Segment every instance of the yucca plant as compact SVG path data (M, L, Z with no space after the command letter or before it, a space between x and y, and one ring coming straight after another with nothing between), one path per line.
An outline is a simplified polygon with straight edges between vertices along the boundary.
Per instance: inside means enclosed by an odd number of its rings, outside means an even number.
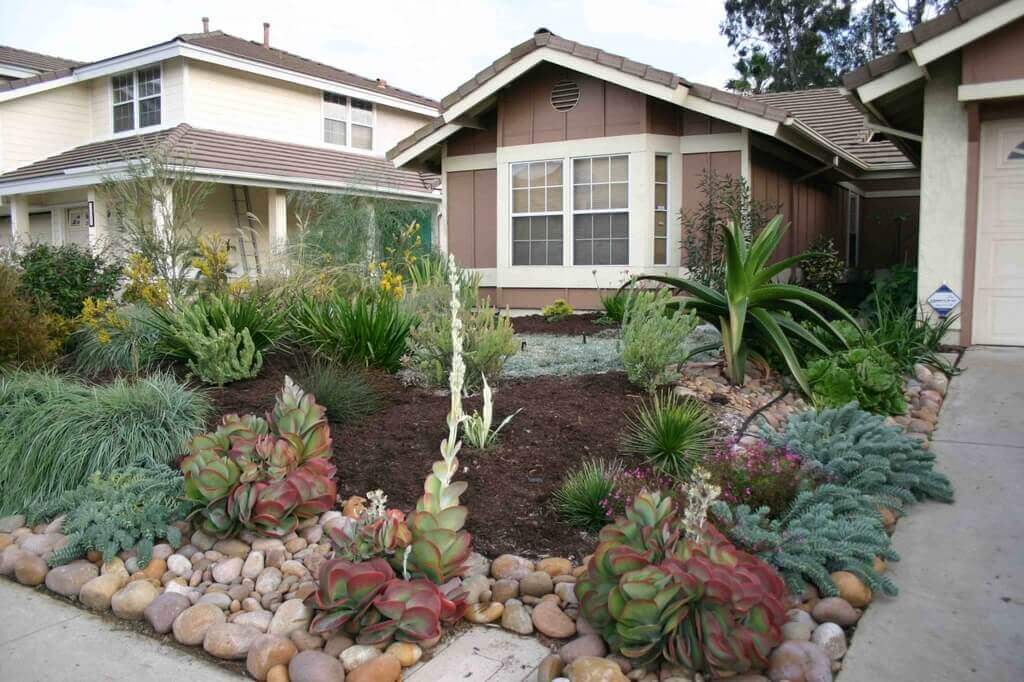
M801 320L812 320L845 348L846 342L825 317L823 311L845 319L856 326L856 321L840 306L826 296L796 285L774 283L773 279L805 258L808 254L794 256L769 265L769 260L778 247L786 228L781 215L777 215L748 243L740 228L731 222L724 230L725 291L717 291L694 280L652 275L638 278L663 283L676 289L679 293L675 300L678 304L694 309L700 317L721 331L727 376L734 385L743 385L745 378L746 361L759 346L772 349L782 357L793 377L805 393L811 395L810 387L800 359L794 349L792 340L799 340L825 354L830 352L828 346L800 324Z
M627 430L623 438L622 447L625 452L644 458L646 463L664 473L679 479L688 478L694 466L700 463L708 452L715 423L713 419L698 401L690 399L680 399L669 393L655 393L651 399L638 407L636 411L627 418Z
M462 424L463 436L469 445L480 450L487 449L496 443L500 432L521 410L521 409L509 415L496 427L492 429L493 419L493 392L488 383L485 376L483 376L483 405L482 412L465 416Z

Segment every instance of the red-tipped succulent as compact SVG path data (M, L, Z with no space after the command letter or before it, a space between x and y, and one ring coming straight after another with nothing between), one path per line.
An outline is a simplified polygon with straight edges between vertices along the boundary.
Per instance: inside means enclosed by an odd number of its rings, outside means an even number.
M334 559L324 563L321 569L318 591L307 599L307 604L319 610L310 627L311 632L320 633L333 631L340 628L351 634L358 634L361 629L380 621L380 614L371 608L375 599L396 576L389 564L382 558L356 563L343 559Z

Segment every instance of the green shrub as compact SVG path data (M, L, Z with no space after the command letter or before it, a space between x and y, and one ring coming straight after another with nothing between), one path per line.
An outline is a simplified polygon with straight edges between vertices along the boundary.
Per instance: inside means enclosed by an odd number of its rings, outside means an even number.
M158 374L132 382L119 379L105 386L87 387L78 382L44 373L16 372L0 378L0 514L26 511L82 484L94 473L108 473L129 466L153 467L171 462L184 453L189 439L205 427L211 404L206 397L179 384L170 375Z
M123 320L123 324L107 328L104 333L94 327L82 326L71 334L72 364L77 373L91 377L109 373L136 375L154 365L157 360L157 346L161 337L153 327L153 313L146 305L136 304L119 309L116 314Z
M552 303L542 309L541 314L547 322L554 322L567 319L573 315L573 307L564 299L559 298Z
M606 295L600 291L600 300L603 311L603 316L597 321L603 323L621 323L624 318L630 295L628 290L619 289L610 294Z
M308 294L301 295L292 309L291 316L296 341L324 357L343 364L357 364L393 372L399 370L401 359L406 351L407 336L414 320L413 316L392 296L375 292L361 291L350 297L336 291L321 298Z
M887 301L898 310L916 309L918 301L917 296L917 267L899 264L894 266L886 273L877 273L872 284L872 291L861 303L860 308L862 313L868 318L869 322L873 322L880 301Z
M685 313L681 306L671 310L666 309L671 297L667 290L659 290L649 295L636 296L629 304L623 319L621 334L623 343L622 358L630 382L651 391L675 377L669 365L683 362L689 354L685 346L686 339L697 325L697 316L693 312Z
M614 487L613 481L622 467L616 462L594 459L585 461L567 476L559 489L554 492L553 499L557 511L570 525L594 532L600 530L610 519L605 500L613 493Z
M57 246L46 244L34 244L17 257L17 263L22 270L20 285L23 292L36 301L41 308L50 310L66 318L75 318L81 311L85 298L105 299L114 295L122 276L122 265L119 261L92 254L78 245L72 244Z
M846 266L831 238L821 236L809 246L808 251L800 265L801 273L801 285L806 288L832 298L836 296L838 284L842 281L845 274Z
M645 462L659 471L681 480L688 479L694 467L703 461L709 449L710 440L715 427L714 421L701 404L694 400L681 400L670 394L655 393L651 399L638 407L636 411L627 418L627 429L621 446L626 453L644 458Z
M164 465L153 467L128 467L104 473L95 473L81 486L60 495L49 503L31 510L30 522L52 519L66 514L61 530L68 538L67 544L53 553L48 562L54 567L82 557L91 549L101 552L105 562L114 559L120 551L136 549L140 565L145 566L150 560L154 543L165 538L175 547L182 544L181 532L172 523L183 520L193 507L181 498L183 479L178 471Z
M801 458L794 453L766 445L762 440L750 446L741 446L728 443L706 459L704 466L721 489L720 499L731 505L745 504L753 509L768 508L771 517L776 518L790 506L799 491L808 483L801 467Z
M938 354L945 337L960 316L956 314L937 321L926 315L923 309L909 308L902 307L886 297L878 297L871 327L866 333L863 344L880 347L892 357L902 372L912 372L914 364L922 363L951 375L957 373L956 369Z
M254 350L262 353L274 348L284 334L286 328L284 315L272 297L261 296L259 291L241 295L205 295L188 302L179 302L177 309L153 309L153 315L147 322L160 337L157 349L160 356L185 362L201 360L195 355L194 344L189 339L196 334L213 337L215 332L228 331L234 334L247 330Z
M898 513L904 505L923 499L952 502L953 490L947 477L934 470L935 455L922 448L920 441L903 434L898 427L887 425L882 417L862 411L855 402L841 408L805 412L792 415L781 433L766 433L766 440L778 447L784 447L802 457L805 470L821 479L858 489L878 504L888 506Z
M835 571L852 572L874 591L893 596L897 594L897 586L887 577L874 571L875 556L891 562L900 559L893 550L878 513L869 499L853 488L826 484L814 490L800 493L786 512L777 519L769 519L769 508L752 509L749 505L740 505L733 508L721 500L712 504L712 510L720 522L719 526L738 547L757 555L778 570L793 594L800 594L806 580L815 585L823 596L838 596L838 591L829 574Z
M226 329L183 330L182 338L186 343L193 358L187 361L187 366L199 379L208 384L219 386L236 381L257 376L263 365L262 353L256 350L248 329L243 329L237 333L229 323Z
M0 367L21 365L36 366L48 363L54 359L62 344L52 316L46 313L38 314L33 310L32 303L19 291L19 274L14 268L0 263L0 301L3 301L3 312L0 316Z
M322 358L317 358L302 365L296 375L296 382L316 398L316 402L325 408L329 421L339 425L354 422L371 414L379 408L380 400L377 392L367 379L363 371L357 367L343 366Z
M906 404L902 389L902 376L896 363L883 349L876 347L867 348L859 347L837 352L808 364L807 377L810 383L815 403L827 407L839 407L856 400L863 408L871 412L888 415L903 414L906 410Z

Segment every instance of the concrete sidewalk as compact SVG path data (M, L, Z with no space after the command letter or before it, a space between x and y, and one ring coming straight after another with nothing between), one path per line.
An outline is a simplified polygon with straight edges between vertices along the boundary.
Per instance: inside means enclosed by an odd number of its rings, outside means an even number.
M938 457L938 468L952 479L957 501L952 505L930 503L918 505L898 524L893 543L903 560L891 565L891 575L901 590L899 598L875 601L861 621L840 675L840 682L983 680L993 682L1024 680L1024 511L1020 492L1024 489L1024 349L973 348L960 363L966 372L953 380L931 447Z

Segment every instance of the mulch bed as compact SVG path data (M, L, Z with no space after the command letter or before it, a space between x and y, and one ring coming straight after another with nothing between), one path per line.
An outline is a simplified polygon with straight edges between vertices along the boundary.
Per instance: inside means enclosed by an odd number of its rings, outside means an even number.
M621 373L564 377L543 377L502 383L495 391L495 424L519 407L524 409L503 429L499 445L484 453L464 447L459 456L461 470L457 478L470 484L461 501L470 508L467 530L473 535L474 549L492 558L505 552L531 556L557 555L581 558L592 551L597 539L563 522L553 508L551 497L567 473L588 457L615 457L627 414L643 398ZM437 391L405 386L394 376L383 375L372 378L382 395L382 409L367 418L349 425L332 425L334 457L338 470L339 495L344 498L380 488L387 494L389 506L408 511L414 508L432 463L440 458L439 445L447 433L448 396ZM260 377L211 391L218 415L233 412L262 414L272 408L275 395L291 365L286 357L268 361ZM464 401L467 412L481 408L479 396Z
M597 320L603 316L598 313L589 313L585 314L573 314L566 319L555 321L549 321L539 314L516 317L511 317L512 325L517 334L549 334L574 336L585 334L591 335L616 329L618 325L606 324L598 324Z

